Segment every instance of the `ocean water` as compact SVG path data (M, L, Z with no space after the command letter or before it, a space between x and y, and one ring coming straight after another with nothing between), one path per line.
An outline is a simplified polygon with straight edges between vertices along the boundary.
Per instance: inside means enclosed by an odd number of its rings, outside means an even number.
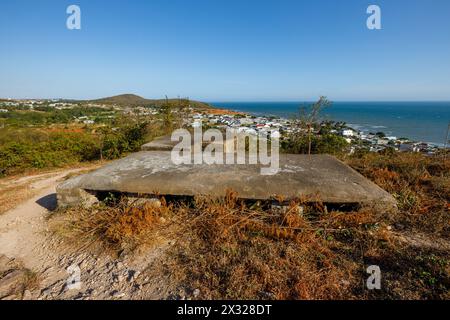
M344 121L350 126L356 129L366 132L376 132L381 131L385 133L389 136L404 137L415 140L443 145L445 142L448 126L450 122L450 102L334 102L331 107L326 108L322 114L322 118L337 121ZM302 102L210 102L216 107L245 112L256 115L275 116L287 118L291 118L299 113L299 106L306 104Z

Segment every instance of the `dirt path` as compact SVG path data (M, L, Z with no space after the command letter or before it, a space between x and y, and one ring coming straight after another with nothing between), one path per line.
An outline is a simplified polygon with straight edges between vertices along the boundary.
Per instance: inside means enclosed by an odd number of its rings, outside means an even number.
M20 264L38 274L40 279L44 274L44 282L59 276L52 273L56 261L58 261L60 252L51 248L55 246L55 241L49 238L46 233L47 229L45 218L48 213L56 208L56 185L65 177L70 174L74 174L88 168L80 168L76 169L66 170L14 179L9 179L2 181L3 197L21 199L28 197L24 202L17 205L12 209L0 215L0 254L20 263ZM31 298L36 298L42 294L39 292L34 292Z
M58 182L69 174L82 170L80 169L58 172L57 174L45 175L43 179L38 177L28 177L28 179L21 178L19 182L29 181L34 178L40 179L30 185L31 189L39 190L37 194L30 199L10 210L0 216L0 254L20 259L25 264L32 269L41 269L45 264L40 253L45 249L45 244L42 243L46 226L44 220L47 212L56 209L56 197L55 188Z
M161 248L152 250L138 259L127 257L113 258L105 254L94 256L85 251L80 252L67 245L60 239L54 236L49 232L46 218L56 207L56 195L55 191L57 184L69 175L80 173L94 167L88 167L61 171L0 181L0 187L4 198L13 198L17 189L25 193L26 200L0 215L0 261L14 261L37 274L39 281L39 287L27 293L25 299L159 299L170 295L170 292L165 292L161 280L145 277L145 270L149 262L159 254ZM80 278L72 287L67 281L71 275ZM0 300L2 289L2 279L0 279ZM28 184L25 191L23 187L24 183ZM72 273L68 273L68 268L72 268ZM21 297L9 296L8 299ZM0 264L0 271L3 270Z

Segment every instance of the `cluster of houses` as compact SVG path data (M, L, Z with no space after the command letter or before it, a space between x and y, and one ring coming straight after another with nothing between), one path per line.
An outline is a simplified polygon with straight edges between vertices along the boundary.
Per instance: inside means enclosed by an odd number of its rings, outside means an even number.
M437 145L429 143L412 141L406 138L398 138L394 136L386 136L383 132L374 133L370 133L359 131L349 127L348 127L336 132L343 137L351 146L351 152L353 152L357 149L365 149L372 152L379 152L389 148L401 152L419 152L429 154L435 154L439 149Z
M193 127L199 127L205 124L221 128L233 128L241 132L249 134L265 134L270 131L276 129L284 136L288 135L299 130L292 120L270 117L243 115L215 114L199 113L194 113L187 121ZM335 125L330 131L330 133L338 135L344 138L350 144L350 152L354 152L358 149L364 149L373 152L379 152L389 148L401 152L419 152L429 154L435 154L439 149L438 145L422 142L417 142L404 138L399 138L392 136L385 136L382 132L374 133L370 133L359 131L347 126L343 126L342 123L334 123ZM318 129L315 129L314 134L320 134ZM330 125L329 121L326 125Z
M71 109L75 107L80 106L80 102L70 102L58 100L13 100L9 99L4 101L0 101L0 107L8 108L21 107L29 110L33 110L37 107L41 107L43 106L53 108L59 110L67 109ZM87 107L97 107L102 108L107 106L99 104L92 103L82 104Z
M32 110L37 106L41 106L47 102L43 100L19 100L21 101L9 99L4 101L0 101L0 107L6 108L23 107ZM9 110L7 109L2 109L7 111Z
M195 113L192 118L192 127L198 127L204 124L221 128L232 128L244 133L255 134L268 132L276 129L280 132L288 132L292 131L292 127L289 122L289 120L263 117L258 117L246 115L214 114L207 114Z
M131 107L124 108L126 109L121 108L121 110L123 110L123 113L128 115L145 116L151 116L159 114L159 112L156 108L152 107L135 107L131 108ZM119 108L121 107L116 106L115 108Z

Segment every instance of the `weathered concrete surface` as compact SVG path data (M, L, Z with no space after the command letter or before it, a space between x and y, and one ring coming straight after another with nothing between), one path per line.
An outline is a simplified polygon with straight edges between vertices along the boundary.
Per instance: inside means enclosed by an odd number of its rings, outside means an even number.
M170 151L151 151L136 153L107 165L93 172L69 179L57 187L58 201L60 206L77 205L84 201L91 201L84 191L114 191L139 194L155 194L185 196L204 195L223 196L228 188L238 192L240 198L249 199L270 199L275 196L282 195L287 199L319 193L322 201L329 203L343 203L376 204L388 207L395 206L395 201L392 196L343 163L333 157L325 155L280 155L280 170L276 175L266 176L260 174L261 165L176 165L171 162Z
M141 147L141 151L171 151L173 150L175 146L179 144L179 141L172 141L171 139L171 135L167 135L165 136L159 137L150 142L145 144ZM207 141L203 141L201 142L202 146L202 149L211 144L213 145L215 144L219 145L219 143L211 142ZM194 136L192 133L191 138L191 147L193 151L194 141ZM225 152L226 148L226 141L221 143Z
M171 141L171 137L172 136L168 135L167 136L159 137L148 143L143 145L141 148L142 151L170 151L180 142L173 142Z

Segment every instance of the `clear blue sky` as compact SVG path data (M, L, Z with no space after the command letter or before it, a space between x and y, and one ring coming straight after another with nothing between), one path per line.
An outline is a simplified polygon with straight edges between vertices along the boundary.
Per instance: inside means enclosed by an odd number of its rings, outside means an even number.
M326 95L333 100L450 100L450 0L312 0L308 1L262 0L51 0L2 0L0 4L0 97L27 98L95 98L123 93L134 93L150 98L168 96L188 96L194 99L213 101L314 100L320 95ZM382 31L373 31L366 29L366 10L369 4L378 4L382 10ZM77 31L66 30L66 7L71 4L80 5L82 13L82 29Z

